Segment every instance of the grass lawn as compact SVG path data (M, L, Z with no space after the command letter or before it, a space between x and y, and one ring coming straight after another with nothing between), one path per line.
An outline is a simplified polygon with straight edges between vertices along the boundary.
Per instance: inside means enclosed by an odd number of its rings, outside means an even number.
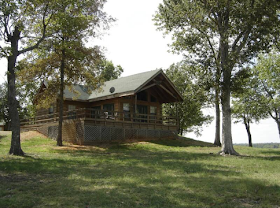
M114 208L121 207L156 207L160 208L167 207L192 207L271 207L275 208L280 207L280 149L261 149L236 146L236 150L244 156L219 156L215 154L221 149L208 144L188 139L131 143L124 144L89 146L76 146L67 144L63 147L56 147L56 141L37 136L23 139L22 148L26 154L26 157L9 156L10 136L0 136L0 208L12 207L110 207Z

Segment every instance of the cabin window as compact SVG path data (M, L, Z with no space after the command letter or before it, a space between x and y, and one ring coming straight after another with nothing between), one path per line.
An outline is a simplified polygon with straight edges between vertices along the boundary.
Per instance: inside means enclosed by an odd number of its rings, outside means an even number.
M150 99L150 101L153 102L157 102L157 99L153 96L151 94Z
M157 107L153 106L150 106L150 114L155 115L156 115L157 111Z
M125 120L129 120L130 118L130 104L128 103L123 103L123 108L124 116Z
M68 105L68 119L75 119L76 117L76 106L74 105Z
M91 107L91 118L100 118L100 116L101 106L93 106L95 107Z
M114 108L114 104L104 104L103 106L103 110L109 113L107 114L111 116L113 115Z
M54 108L52 104L49 109L49 114L53 114L54 112Z
M147 92L146 91L142 91L138 93L137 96L137 100L145 101L149 101L148 100Z
M150 121L153 122L156 120L157 111L157 107L153 106L150 106L150 113L151 117L150 115Z

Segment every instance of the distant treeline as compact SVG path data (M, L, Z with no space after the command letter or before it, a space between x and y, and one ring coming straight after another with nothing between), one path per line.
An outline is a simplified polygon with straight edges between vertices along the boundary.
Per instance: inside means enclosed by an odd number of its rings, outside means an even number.
M252 145L254 146L252 147L261 148L280 148L280 143L257 143ZM240 144L235 144L233 145L244 146L248 146L248 144L244 143Z

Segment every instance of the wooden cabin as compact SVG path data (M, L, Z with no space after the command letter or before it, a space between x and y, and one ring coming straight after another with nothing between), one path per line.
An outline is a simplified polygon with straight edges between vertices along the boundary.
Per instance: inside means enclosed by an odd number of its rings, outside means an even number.
M155 70L120 78L106 82L100 88L89 93L87 88L82 85L74 85L65 89L64 94L64 126L63 135L64 139L76 143L82 144L103 141L158 138L174 136L178 128L176 115L162 115L162 104L183 101L182 97L175 87L162 70ZM57 133L58 119L58 100L56 100L53 105L46 109L42 109L38 110L36 118L31 121L22 122L23 127L29 127L33 126L38 130L50 137L56 137ZM45 83L43 88L48 86Z

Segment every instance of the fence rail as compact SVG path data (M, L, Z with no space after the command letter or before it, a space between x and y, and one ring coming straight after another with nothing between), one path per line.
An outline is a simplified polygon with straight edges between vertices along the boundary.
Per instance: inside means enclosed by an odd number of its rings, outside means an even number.
M110 121L120 123L129 123L150 124L158 125L173 126L177 126L177 118L170 116L162 116L151 114L142 114L127 112L111 111L95 109L85 108L81 108L83 109L79 109L68 111L63 111L63 120L78 119L82 119L94 121ZM36 125L48 123L55 122L59 120L59 113L53 113L51 114L41 115L33 118L21 120L21 126L30 125Z

